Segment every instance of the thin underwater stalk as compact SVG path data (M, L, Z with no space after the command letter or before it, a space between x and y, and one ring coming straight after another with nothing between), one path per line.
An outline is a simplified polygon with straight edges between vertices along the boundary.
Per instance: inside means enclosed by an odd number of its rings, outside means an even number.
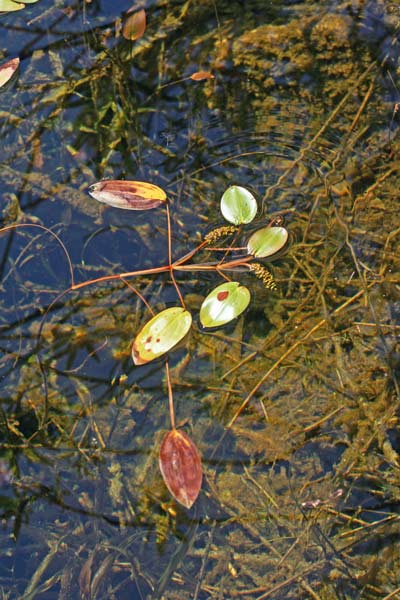
M241 265L245 265L255 258L251 255L246 255L246 256L224 263L223 262L203 264L189 264L191 265L174 264L172 265L175 270L184 271L202 271L211 270L220 271L232 269L236 267L240 267Z
M159 267L151 268L111 275L104 276L82 282L74 285L69 288L69 291L75 291L94 284L99 283L110 281L120 280L124 281L124 278L133 277L141 275L151 275L169 271L170 269L168 265Z
M74 275L72 263L67 249L65 245L59 236L54 232L50 229L42 225L35 223L16 223L11 225L4 227L0 229L0 234L9 231L27 227L36 228L40 229L54 237L55 239L61 247L67 260L70 277L71 283L71 289L74 285Z
M165 363L166 373L167 386L168 392L168 397L169 409L171 425L171 429L175 429L175 415L173 399L172 386L169 365L168 361L167 359Z
M170 277L178 295L180 301L183 308L186 309L186 306L173 272L172 257L172 241L171 224L171 220L169 207L168 200L166 204L167 224L168 248L168 266L170 273Z
M173 267L175 268L175 267L185 263L197 253L206 246L207 246L209 242L205 240L203 240L198 246L188 253L173 263Z
M138 296L138 297L143 303L149 311L152 316L154 316L154 312L150 304L149 303L141 293L131 284L123 278L120 279Z

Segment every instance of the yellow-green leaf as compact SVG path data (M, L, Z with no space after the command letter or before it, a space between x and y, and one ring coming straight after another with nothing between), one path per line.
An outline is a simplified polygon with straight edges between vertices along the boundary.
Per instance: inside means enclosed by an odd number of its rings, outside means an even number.
M250 191L240 186L233 185L228 188L221 197L221 202L220 206L222 214L227 221L236 225L245 224L250 223L255 218L257 211L257 201Z
M161 356L166 353L185 337L191 327L192 319L191 315L188 311L181 307L171 307L160 312L147 322L135 338L132 350L132 357L135 364L140 365L145 364Z
M201 306L200 313L200 320L203 327L214 327L223 325L231 321L242 313L247 307L251 298L249 290L245 286L241 286L238 282L226 282L217 287L206 297Z
M288 239L288 232L284 227L272 226L268 226L258 230L252 234L248 241L247 245L249 254L259 258L264 258L273 255L284 247Z
M21 2L12 0L0 0L0 13L5 12L9 12L21 10L25 8L25 4L31 4L36 2L39 0L21 0Z
M17 11L22 9L25 7L24 4L17 3L12 0L0 0L0 12L6 12Z

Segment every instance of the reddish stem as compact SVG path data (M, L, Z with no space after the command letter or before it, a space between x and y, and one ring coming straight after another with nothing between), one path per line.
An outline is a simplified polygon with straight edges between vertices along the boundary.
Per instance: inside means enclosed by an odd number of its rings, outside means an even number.
M169 365L168 360L166 360L165 364L166 370L166 374L168 393L169 409L171 424L171 428L175 430L175 416L173 398L171 379Z

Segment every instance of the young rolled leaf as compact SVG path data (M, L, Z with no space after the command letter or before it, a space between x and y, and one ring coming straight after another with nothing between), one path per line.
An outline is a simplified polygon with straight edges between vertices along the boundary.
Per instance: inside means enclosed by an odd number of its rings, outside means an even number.
M249 254L259 258L264 258L273 255L284 247L288 239L288 232L284 227L268 226L255 231L248 241L247 247Z
M0 66L0 88L4 86L12 77L18 68L21 60L17 57L12 59Z
M234 185L227 189L222 196L220 205L222 214L227 221L236 225L245 224L249 223L255 218L257 211L257 201L251 192L243 187Z
M140 365L145 364L161 356L166 353L185 337L191 327L192 319L191 314L186 310L181 307L171 307L160 312L147 322L135 338L132 349L132 357L135 364Z
M89 189L89 194L98 201L113 207L129 210L147 210L155 208L166 202L167 197L165 191L153 184L146 182L123 180L104 180L91 185Z
M241 314L247 307L250 301L250 293L248 289L237 282L227 282L217 287L206 297L201 306L200 311L200 320L203 327L214 327L223 325L231 321Z
M140 39L143 35L145 31L146 27L146 13L144 9L138 11L128 15L123 25L122 32L123 37L128 40L133 41Z
M196 446L190 438L182 431L173 429L165 435L160 448L159 463L161 472L165 483L172 496L181 504L187 508L191 508L198 496L201 487L202 479L202 469L200 456Z

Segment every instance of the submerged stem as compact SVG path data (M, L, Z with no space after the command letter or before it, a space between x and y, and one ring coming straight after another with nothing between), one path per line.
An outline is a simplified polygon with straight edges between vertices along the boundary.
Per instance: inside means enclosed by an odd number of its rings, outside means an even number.
M168 361L167 359L165 363L166 371L166 376L168 392L169 411L170 415L171 427L173 429L175 429L175 414L174 410L173 397L171 379L169 365Z
M171 224L171 220L169 206L168 201L166 205L167 217L167 224L168 246L168 266L170 273L170 277L178 295L180 301L183 308L186 308L183 297L181 293L180 289L177 283L173 272L172 257L172 247Z

